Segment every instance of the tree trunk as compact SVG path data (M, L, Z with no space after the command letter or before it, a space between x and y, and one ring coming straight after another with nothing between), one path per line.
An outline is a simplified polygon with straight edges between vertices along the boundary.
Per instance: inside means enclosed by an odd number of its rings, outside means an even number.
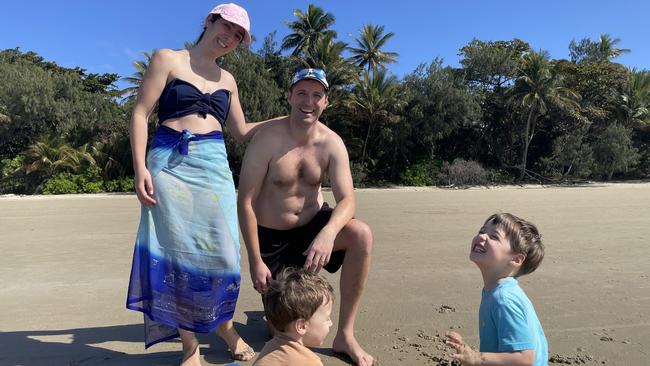
M369 124L367 134L363 145L362 154L361 164L363 167L364 161L365 163L366 150L369 139L369 138L373 124L372 119L372 117L369 122Z
M396 163L397 151L397 140L393 141L393 152L391 168L391 181L395 182L396 178L395 175L396 171L395 167Z
M529 137L531 127L534 114L534 107L532 105L527 119L524 138L523 140L524 144L522 151L521 157L521 161L519 181L522 181L525 175L527 162L527 157L529 146L531 140Z

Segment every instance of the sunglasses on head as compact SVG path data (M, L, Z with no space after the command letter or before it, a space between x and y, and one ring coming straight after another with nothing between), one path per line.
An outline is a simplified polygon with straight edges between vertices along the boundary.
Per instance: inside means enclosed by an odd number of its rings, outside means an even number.
M301 80L308 78L314 79L318 80L326 86L326 90L329 86L329 85L326 79L326 74L323 69L311 68L306 68L308 69L303 69L297 72L292 79L292 85Z
M299 71L296 75L298 78L311 77L315 77L321 79L325 79L326 77L325 71L321 69L309 68L308 69L304 69Z

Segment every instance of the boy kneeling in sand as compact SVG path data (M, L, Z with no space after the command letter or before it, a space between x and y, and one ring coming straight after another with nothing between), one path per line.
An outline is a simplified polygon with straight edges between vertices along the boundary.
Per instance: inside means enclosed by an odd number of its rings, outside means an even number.
M304 366L323 366L319 357L306 347L320 346L328 334L332 323L330 316L332 310L333 294L333 287L322 277L303 269L297 269L287 268L275 280L271 280L264 296L265 311L267 319L277 331L273 339L266 343L254 365L259 366L299 365Z
M542 327L531 302L516 280L517 277L531 273L538 267L544 256L544 248L538 231L535 225L508 213L490 215L471 244L470 260L478 266L483 276L484 284L479 312L480 353L474 350L464 343L460 335L455 332L448 332L446 343L457 351L451 357L466 365L548 365L548 346Z

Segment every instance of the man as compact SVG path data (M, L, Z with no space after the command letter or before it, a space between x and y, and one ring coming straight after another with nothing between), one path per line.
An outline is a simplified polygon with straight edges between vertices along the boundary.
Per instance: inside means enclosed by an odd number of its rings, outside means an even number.
M355 200L347 150L341 138L318 120L328 103L328 84L322 69L304 69L297 72L292 79L288 100L291 107L290 115L270 124L255 135L248 147L243 161L239 184L238 207L240 225L247 248L252 281L256 290L263 294L266 290L268 281L285 266L303 266L316 272L323 268L332 273L342 266L340 281L341 294L338 330L333 343L333 350L349 355L360 366L372 365L374 358L361 348L354 335L354 323L370 266L372 242L372 233L366 224L354 218ZM333 209L325 203L321 191L321 184L326 174L329 178L336 204Z

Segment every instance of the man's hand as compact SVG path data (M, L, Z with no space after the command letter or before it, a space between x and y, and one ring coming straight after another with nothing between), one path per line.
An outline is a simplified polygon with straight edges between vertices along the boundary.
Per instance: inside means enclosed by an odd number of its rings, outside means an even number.
M250 273L254 288L261 294L264 294L267 290L268 282L272 279L272 275L269 269L265 263L261 259L250 264Z
M481 364L481 356L480 352L475 351L469 346L463 342L461 335L455 332L446 332L446 339L445 343L455 349L456 353L449 356L453 359L460 361L464 365L472 366Z
M314 239L308 249L302 254L307 256L304 267L310 271L317 273L329 262L334 245L334 241L336 237L336 233L333 233L325 226Z

